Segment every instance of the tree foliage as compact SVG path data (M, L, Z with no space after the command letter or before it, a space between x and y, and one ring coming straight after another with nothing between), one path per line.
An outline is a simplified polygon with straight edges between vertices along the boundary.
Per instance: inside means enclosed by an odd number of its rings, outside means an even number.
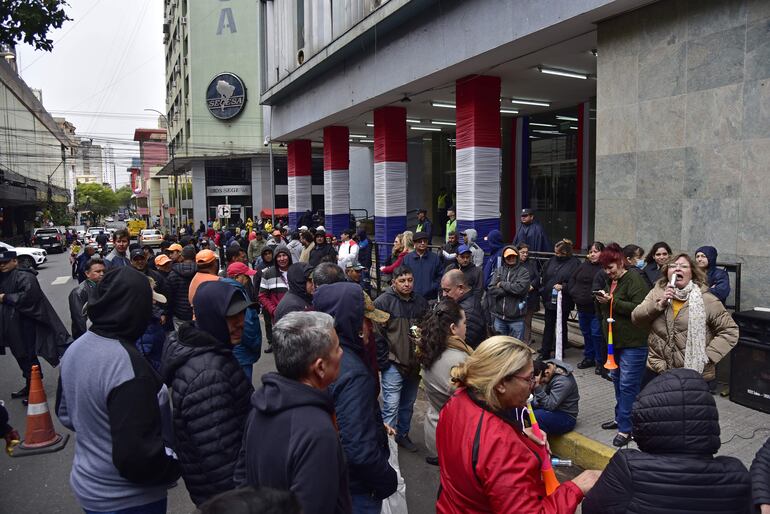
M31 45L39 50L52 51L54 42L48 38L48 34L51 29L60 28L64 22L70 20L63 8L69 5L63 0L0 0L0 44L12 47L21 41Z
M129 185L127 185L122 187L115 191L116 203L118 207L130 207L131 200L133 193Z
M79 211L90 211L90 217L93 223L97 223L100 217L113 214L119 205L116 194L110 187L95 183L82 183L77 185L75 192L75 208Z

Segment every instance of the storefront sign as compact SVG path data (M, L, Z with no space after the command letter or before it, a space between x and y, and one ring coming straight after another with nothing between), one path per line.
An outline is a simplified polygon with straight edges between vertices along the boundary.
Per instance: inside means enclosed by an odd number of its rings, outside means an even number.
M251 185L225 185L223 186L208 186L206 189L207 196L247 196L251 195Z
M222 120L227 120L235 117L243 110L246 100L246 92L244 84L237 75L230 73L221 73L212 79L207 88L206 95L206 101L209 112L215 117Z

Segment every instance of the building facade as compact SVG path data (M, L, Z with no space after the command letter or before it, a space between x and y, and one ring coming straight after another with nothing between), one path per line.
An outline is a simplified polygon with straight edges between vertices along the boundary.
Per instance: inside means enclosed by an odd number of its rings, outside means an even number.
M665 239L673 248L693 253L701 244L717 246L724 261L743 262L743 283L768 284L770 252L761 242L770 218L764 193L768 167L770 49L770 3L760 0L716 0L712 2L625 0L580 0L556 2L496 1L352 0L341 10L322 0L260 2L264 22L261 102L269 116L270 136L301 156L307 140L324 145L324 191L337 191L341 180L373 184L376 239L384 242L411 225L414 210L426 207L440 233L447 206L456 207L459 228L475 228L481 236L500 228L509 240L515 235L521 208L533 208L552 241L569 238L583 249L595 238L646 247ZM289 205L307 205L306 189L289 187ZM354 171L353 148L364 148L373 158ZM758 291L743 287L742 305L761 304ZM339 169L346 147L350 157L347 169ZM336 135L347 131L347 146Z

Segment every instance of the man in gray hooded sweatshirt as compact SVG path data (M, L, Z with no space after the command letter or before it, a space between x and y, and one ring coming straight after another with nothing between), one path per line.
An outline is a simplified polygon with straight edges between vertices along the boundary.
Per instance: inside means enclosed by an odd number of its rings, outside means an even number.
M550 359L543 362L546 366L539 376L538 384L535 389L532 405L534 409L535 416L541 428L549 435L561 435L574 429L578 414L579 396L578 386L573 374L573 366L556 359Z
M464 244L470 249L472 256L472 261L475 266L482 268L484 259L484 250L476 243L477 237L477 231L474 229L466 229L462 234Z

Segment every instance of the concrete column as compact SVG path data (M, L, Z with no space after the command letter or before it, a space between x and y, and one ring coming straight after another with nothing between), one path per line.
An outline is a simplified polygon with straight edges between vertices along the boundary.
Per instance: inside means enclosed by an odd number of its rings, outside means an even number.
M374 150L375 220L375 241L379 243L392 243L396 235L406 230L406 162L407 158L406 143L406 108L389 106L374 110L374 129L375 137ZM380 247L380 260L386 259L392 247L384 245Z
M311 196L312 186L311 182L312 164L311 140L296 140L288 143L288 192L289 214L289 227L297 229L297 220L306 210L310 210L312 205Z
M205 170L205 161L201 160L197 160L192 163L192 194L193 216L196 221L203 220L206 224L210 220L214 220L208 215Z
M327 232L337 236L343 231L349 228L350 201L349 192L349 149L348 128L341 126L330 126L324 128L323 136L324 148L324 207L325 211L324 226Z
M471 227L477 231L479 245L484 247L485 243L484 238L491 230L500 228L500 190L501 156L500 96L501 82L500 77L477 76L460 79L456 83L456 202L457 226L458 232Z
M260 217L260 212L264 209L269 210L273 208L273 192L271 188L272 184L270 177L270 166L269 159L267 154L263 154L251 158L251 184L252 202L254 217L253 219Z

